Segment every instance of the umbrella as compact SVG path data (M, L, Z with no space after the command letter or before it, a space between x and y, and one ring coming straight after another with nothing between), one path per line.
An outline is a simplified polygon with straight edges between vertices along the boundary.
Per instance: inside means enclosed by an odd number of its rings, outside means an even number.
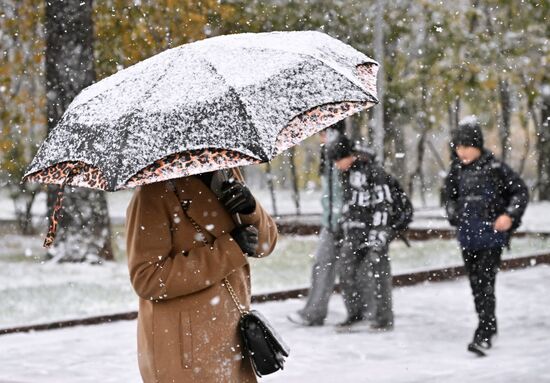
M118 72L84 89L71 103L57 125L49 134L29 166L23 179L36 182L87 187L110 191L126 189L149 183L220 169L265 162L330 125L377 103L376 92L377 63L348 45L319 31L236 34L211 38L170 49Z

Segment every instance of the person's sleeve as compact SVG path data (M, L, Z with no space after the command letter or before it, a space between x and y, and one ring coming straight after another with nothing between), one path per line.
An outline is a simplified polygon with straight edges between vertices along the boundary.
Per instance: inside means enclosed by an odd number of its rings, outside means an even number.
M172 229L170 212L165 201L168 197L157 194L140 192L138 191L129 205L127 215L127 242L128 264L131 282L135 291L141 298L154 300L161 299L169 299L194 293L219 282L228 275L247 264L247 260L237 243L227 234L222 235L210 245L205 245L192 249L186 253L174 253L172 246Z
M502 175L504 194L508 203L505 210L508 215L512 218L514 222L513 226L516 228L520 225L522 217L526 209L529 199L528 189L525 183L518 174L511 169L508 165L501 163L500 166Z
M452 165L451 169L445 179L444 184L444 188L443 192L445 200L444 203L448 221L453 226L458 226L458 195L457 176L457 172L456 168Z

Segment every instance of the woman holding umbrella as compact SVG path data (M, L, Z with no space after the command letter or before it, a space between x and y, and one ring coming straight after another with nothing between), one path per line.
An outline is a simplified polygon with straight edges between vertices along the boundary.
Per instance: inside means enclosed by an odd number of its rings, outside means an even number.
M72 102L39 150L26 172L25 180L61 185L51 218L44 246L52 246L61 215L64 186L85 187L108 191L138 188L127 210L128 249L131 280L140 300L138 343L140 368L145 382L240 382L255 381L249 362L243 360L236 325L238 318L237 301L247 306L250 301L249 267L246 256L262 256L271 253L276 239L275 225L243 184L238 170L231 170L232 182L224 183L220 170L269 161L302 141L341 120L376 104L376 76L378 64L354 48L320 32L304 31L230 35L211 38L170 49L116 73L83 90Z
M138 360L144 382L255 382L256 378L248 358L244 357L243 347L238 330L239 312L228 290L232 288L239 302L248 308L250 301L250 271L247 256L263 257L271 253L277 238L276 225L243 183L240 171L232 170L234 180L221 182L219 200L212 190L219 181L219 172L209 173L145 185L136 191L127 209L127 247L131 282L140 298L138 324ZM233 214L239 214L242 225L235 225Z

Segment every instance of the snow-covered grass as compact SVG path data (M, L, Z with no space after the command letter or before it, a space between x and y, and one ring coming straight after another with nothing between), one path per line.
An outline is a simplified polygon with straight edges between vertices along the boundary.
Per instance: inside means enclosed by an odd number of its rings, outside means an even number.
M284 371L262 378L261 382L310 383L356 382L397 383L425 382L430 383L518 383L550 381L550 372L547 361L550 350L550 307L547 302L550 288L550 267L542 265L532 268L501 273L497 278L497 313L499 321L499 334L489 358L477 358L465 350L476 325L472 299L467 280L463 278L456 281L394 289L394 308L396 315L396 326L393 332L376 334L367 333L337 334L332 326L345 318L345 311L340 296L332 297L326 326L307 328L297 327L285 319L287 314L302 307L303 300L264 303L255 306L268 318L290 346L291 354ZM24 383L96 383L136 383L141 381L136 363L136 321L125 321L116 323L23 334L0 336L0 381Z
M303 287L308 286L310 279L311 266L313 262L317 244L317 236L288 236L281 238L273 255L265 259L251 260L253 272L252 277L252 284L255 289L255 293L286 289L296 287ZM407 247L404 242L397 240L392 243L390 249L390 255L392 263L392 273L397 274L462 265L462 259L460 250L455 240L442 240L436 239L427 241L411 241L411 247ZM505 250L503 254L504 259L522 256L527 253L541 250L550 249L550 239L541 237L513 238L511 251Z
M43 251L39 237L4 236L0 250L0 328L32 324L133 310L137 309L137 299L130 285L124 254L123 234L117 234L115 243L117 249L117 262L109 262L102 265L76 264L55 264L42 261ZM317 243L317 236L281 236L274 254L264 259L251 259L253 293L255 294L309 286L311 267ZM428 241L414 241L409 249L400 241L393 242L391 250L393 274L398 274L413 271L461 265L460 253L454 240L433 240ZM516 256L525 252L550 248L550 239L526 237L513 240L513 252L505 252L505 258Z

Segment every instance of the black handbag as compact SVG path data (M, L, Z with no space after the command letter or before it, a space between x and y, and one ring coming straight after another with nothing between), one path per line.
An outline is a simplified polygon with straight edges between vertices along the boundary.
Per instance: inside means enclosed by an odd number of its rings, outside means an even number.
M247 311L243 309L232 287L227 278L224 278L223 283L229 292L241 315L239 322L239 327L245 348L250 358L251 363L256 374L259 377L273 373L284 368L285 358L289 356L289 348L265 317L258 310L253 310Z
M255 310L248 311L243 308L238 299L236 294L227 278L223 278L223 283L235 304L241 316L239 323L239 328L246 352L250 358L253 369L258 377L270 374L283 369L285 358L289 356L289 348L267 320L261 313ZM181 205L184 214L194 227L197 232L202 235L203 241L207 246L208 244L204 238L204 234L201 228L191 216L187 212L189 205L182 203L176 186L174 182L170 180L169 184L175 193Z
M240 330L246 350L250 357L255 372L260 377L283 369L285 360L289 355L289 349L280 336L262 314L254 309L242 315L239 324Z

